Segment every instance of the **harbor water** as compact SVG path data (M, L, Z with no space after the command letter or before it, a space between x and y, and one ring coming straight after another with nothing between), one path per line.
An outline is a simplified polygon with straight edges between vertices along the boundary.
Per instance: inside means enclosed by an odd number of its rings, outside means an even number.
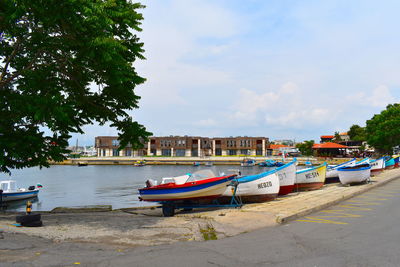
M159 180L163 177L167 177L176 176L197 171L203 169L210 169L216 174L229 174L239 170L242 175L259 173L268 169L256 166L250 167L241 167L236 165L202 166L148 165L139 167L123 165L91 165L82 167L67 165L55 165L48 168L31 168L19 170L13 170L10 178L4 173L0 180L12 179L17 181L17 186L26 188L39 183L43 186L37 199L33 199L33 211L49 211L56 207L68 207L90 205L112 205L113 209L153 205L155 203L143 202L139 201L138 196L138 189L144 186L147 179L152 179ZM26 200L12 203L7 203L7 209L14 211L24 211Z

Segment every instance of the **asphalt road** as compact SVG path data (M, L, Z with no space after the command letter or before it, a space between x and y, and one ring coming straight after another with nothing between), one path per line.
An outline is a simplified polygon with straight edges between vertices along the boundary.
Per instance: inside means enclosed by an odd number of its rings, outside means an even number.
M221 240L201 242L182 242L163 246L131 248L103 246L95 244L75 243L53 243L44 239L30 237L14 234L0 234L0 266L148 266L287 266L400 266L400 228L397 224L400 220L400 179L329 208L280 226L267 228Z

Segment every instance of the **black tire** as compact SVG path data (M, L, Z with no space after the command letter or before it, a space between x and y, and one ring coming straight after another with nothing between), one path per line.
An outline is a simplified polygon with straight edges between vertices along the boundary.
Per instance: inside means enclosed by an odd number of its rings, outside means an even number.
M21 223L22 226L29 227L41 227L43 224L41 220L37 221L35 221L29 222Z
M175 212L175 207L172 205L163 205L162 208L163 216L166 217L170 217L174 216Z
M27 215L20 215L16 216L16 222L19 223L27 223L31 222L40 221L41 219L41 214L31 214Z

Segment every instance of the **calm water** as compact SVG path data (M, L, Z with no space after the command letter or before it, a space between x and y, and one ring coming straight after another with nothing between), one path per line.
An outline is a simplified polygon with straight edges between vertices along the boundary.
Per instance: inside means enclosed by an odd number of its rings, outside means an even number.
M240 170L243 175L248 174L256 174L267 169L256 166L252 167L243 167L237 166L214 166L210 167L202 166L197 167L189 166L145 166L141 167L125 166L88 166L84 167L70 166L53 166L41 169L37 168L32 168L12 171L11 179L17 180L17 186L22 187L27 187L39 183L43 185L38 198L33 204L33 211L46 211L51 210L56 207L65 206L100 205L112 205L114 209L120 208L149 205L153 205L153 203L138 201L138 189L144 186L145 181L150 178L158 180L163 177L175 176L193 172L202 169L212 169L216 175L222 173L228 174L235 170ZM14 203L7 208L10 210L25 210L25 201L18 203ZM4 180L8 179L8 175L3 175L0 180Z

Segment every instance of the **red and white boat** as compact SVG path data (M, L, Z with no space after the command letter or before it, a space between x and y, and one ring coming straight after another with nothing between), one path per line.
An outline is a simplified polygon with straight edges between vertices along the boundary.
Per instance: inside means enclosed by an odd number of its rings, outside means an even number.
M280 185L279 195L285 195L290 193L293 192L295 180L296 180L296 164L297 160L295 158L294 160L276 169L276 172L279 179Z
M157 202L170 201L179 202L196 200L199 201L208 201L217 198L223 194L226 188L237 175L233 174L229 175L216 177L210 170L202 170L191 174L175 177L167 177L162 179L161 184L158 185L154 180L146 180L146 187L139 189L140 200Z
M314 190L322 188L325 182L326 174L327 163L326 162L322 164L321 165L296 171L296 177L295 188L300 191L305 191Z

